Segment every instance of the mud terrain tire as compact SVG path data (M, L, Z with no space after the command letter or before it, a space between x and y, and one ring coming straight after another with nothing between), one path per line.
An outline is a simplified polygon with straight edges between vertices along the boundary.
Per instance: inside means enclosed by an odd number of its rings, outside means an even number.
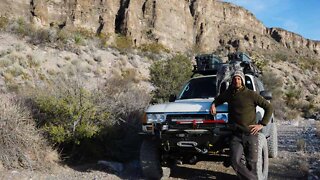
M140 153L140 160L142 171L143 174L146 179L161 179L162 175L163 177L163 172L161 167L159 150L158 147L158 142L149 138L145 138L141 146Z
M258 180L267 180L268 174L269 159L268 158L268 147L266 138L264 134L260 133L259 132L258 139L258 155L257 170Z
M269 158L273 158L277 157L278 153L278 142L277 127L275 123L271 123L270 130L270 136L267 141L268 142L268 146Z

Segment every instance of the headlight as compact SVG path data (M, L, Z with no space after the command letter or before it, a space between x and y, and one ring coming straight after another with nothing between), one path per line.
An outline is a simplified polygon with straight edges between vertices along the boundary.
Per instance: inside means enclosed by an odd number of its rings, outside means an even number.
M227 124L228 120L228 114L226 113L217 113L216 116L216 120L222 120L226 122Z
M147 114L147 123L154 123L152 122L160 123L164 122L166 119L166 115L164 114Z

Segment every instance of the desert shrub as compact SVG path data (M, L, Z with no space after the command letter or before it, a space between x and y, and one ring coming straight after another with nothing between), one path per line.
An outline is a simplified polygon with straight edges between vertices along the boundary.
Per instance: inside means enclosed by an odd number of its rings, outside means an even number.
M283 112L284 115L283 119L286 120L293 120L300 116L300 111L298 109L286 108L285 109Z
M68 144L80 144L82 139L91 138L96 135L107 122L109 112L105 112L95 105L93 95L87 90L79 86L75 85L64 88L57 88L55 92L49 93L41 93L36 96L34 100L35 106L38 111L38 113L44 115L41 117L37 115L37 123L46 133L50 141L54 144L59 144L63 143ZM55 89L57 87L50 87Z
M83 45L84 41L84 40L83 36L79 33L77 33L73 36L75 44L79 45Z
M57 153L50 148L44 139L40 135L36 128L30 112L26 107L16 96L9 94L0 94L1 101L0 106L0 162L4 167L9 169L14 168L18 168L41 169L48 168L53 165L54 162L58 161L58 157Z
M11 26L11 31L12 31L17 34L23 37L26 36L28 36L32 34L35 30L31 23L26 22L25 19L21 18L18 18Z
M7 28L9 22L8 18L4 16L0 16L0 30L3 30Z
M262 80L264 83L266 89L272 92L274 100L275 99L280 98L283 94L282 89L283 83L283 79L276 74L269 70L265 70L267 71L263 72Z
M151 43L149 44L143 44L138 48L142 51L145 52L149 52L159 54L162 52L170 53L168 52L170 51L161 44L157 43Z
M133 47L133 43L131 38L121 35L119 35L115 37L114 46L116 48L120 51L121 51L121 52L132 48Z
M143 87L138 88L137 85L136 80L130 77L126 76L113 76L112 78L108 79L104 86L98 92L97 98L100 102L99 104L105 108L110 114L109 120L116 123L111 127L106 127L106 129L102 135L104 144L106 145L106 149L108 153L111 157L121 161L129 159L133 157L138 157L141 140L141 138L138 134L141 130L141 123L140 119L142 119L143 111L150 101L150 97L149 93L145 91Z
M170 94L177 94L180 89L185 82L189 79L192 74L192 64L190 60L186 57L182 55L177 55L172 58L162 61L157 61L153 63L150 67L150 80L155 88L153 92L153 102L163 102L168 100Z
M301 138L297 139L296 143L297 147L297 151L305 151L306 149L306 143L305 139Z
M313 71L318 71L320 68L320 66L317 59L310 58L300 57L299 60L299 67L303 70L308 70L306 69Z
M50 29L44 29L40 28L42 29L38 29L31 33L30 37L29 42L35 45L44 44L44 43L48 43L56 41L57 35L56 35L54 30Z
M64 44L67 43L68 38L72 35L70 35L71 33L66 30L62 29L60 30L58 30L57 34L57 38L58 42L60 42Z
M303 116L306 118L312 118L316 112L319 112L314 102L310 101L312 102L308 102L301 105L301 109L303 113Z
M288 56L286 54L282 53L277 53L276 55L275 53L274 62L284 61L287 61L288 60Z
M139 89L131 78L119 77L113 77L108 80L104 86L94 89L86 89L79 80L71 78L55 80L58 82L51 82L52 86L45 86L42 90L36 89L32 91L31 101L33 105L35 119L39 128L42 129L52 144L59 148L67 159L71 161L78 160L83 160L90 157L99 158L106 156L117 159L128 158L137 154L140 141L138 135L141 125L139 121L142 112L149 102L149 96L143 89Z
M14 64L6 69L6 73L10 73L11 74L15 77L17 77L22 75L26 73L24 68L18 64L14 63L16 64Z
M291 85L285 93L285 99L288 106L294 108L298 108L297 104L299 99L300 99L301 95L301 89L298 88L293 85Z
M92 31L88 29L80 27L78 27L75 31L75 33L80 35L86 39L91 38L93 38L95 35L96 34Z
M255 54L254 53L251 57L251 58L256 66L258 67L258 69L262 70L266 67L267 67L269 62L265 59L267 58L265 58Z

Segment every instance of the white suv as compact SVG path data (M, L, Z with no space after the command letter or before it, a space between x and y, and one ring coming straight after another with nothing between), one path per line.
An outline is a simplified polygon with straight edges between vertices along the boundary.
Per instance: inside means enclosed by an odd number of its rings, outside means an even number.
M216 96L228 87L228 80L217 84L217 75L205 75L199 77L191 78L186 84L178 96L171 96L168 103L152 105L146 109L142 127L142 133L145 137L141 148L140 157L142 169L146 178L161 178L162 174L161 166L167 166L172 162L195 163L200 160L204 156L216 156L227 157L231 131L233 126L228 123L228 105L226 103L217 107L217 114L214 116L210 114L210 106ZM277 146L277 132L274 117L272 114L269 124L264 128L261 135L262 141L266 143L261 145L260 161L261 161L260 173L262 177L266 177L268 172L268 157L276 157L278 149ZM272 98L271 92L265 91L262 81L254 74L245 74L245 83L248 88L259 93L268 100ZM260 107L256 107L256 114L257 122L263 118L264 110Z

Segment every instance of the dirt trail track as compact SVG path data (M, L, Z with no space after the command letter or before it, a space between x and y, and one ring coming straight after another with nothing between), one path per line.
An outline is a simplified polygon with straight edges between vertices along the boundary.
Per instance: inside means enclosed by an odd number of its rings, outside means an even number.
M287 121L278 123L279 150L279 154L277 158L270 159L269 172L269 179L283 180L286 179L290 180L299 179L315 180L320 179L320 137L316 135L316 121L310 120L302 120L300 121ZM4 179L17 180L25 179L26 180L34 179L57 180L63 179L74 180L83 179L87 180L122 179L143 179L139 166L138 161L134 161L133 163L123 164L123 170L117 173L113 173L105 167L94 164L88 164L71 168L66 166L57 167L57 170L50 172L36 172L28 170L22 170L0 171L0 180ZM179 165L169 173L169 169L165 169L165 174L166 176L161 179L167 180L184 179L212 179L235 180L237 179L236 175L231 167L227 168L223 166L222 161L215 162L209 161L201 161L194 165Z
M279 153L277 158L270 159L269 172L269 179L275 179L279 180L286 179L306 179L311 180L316 179L320 179L320 137L316 136L315 120L302 120L301 121L283 122L278 123ZM193 165L181 165L172 171L170 177L162 179L237 179L233 170L231 167L227 168L223 167L222 162L215 162L203 161Z

